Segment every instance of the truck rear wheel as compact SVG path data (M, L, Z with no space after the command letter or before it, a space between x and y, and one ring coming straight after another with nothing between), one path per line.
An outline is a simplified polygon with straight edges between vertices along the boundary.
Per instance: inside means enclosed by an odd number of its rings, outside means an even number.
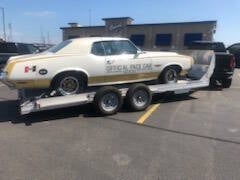
M117 113L120 108L121 108L122 102L122 96L118 89L114 87L110 86L108 86L100 88L95 95L94 100L94 105L96 109L100 114L105 115L111 115Z
M223 88L230 88L230 87L232 83L232 79L222 79L221 82Z
M128 105L132 110L137 111L141 111L146 109L150 104L152 99L152 95L151 92L147 86L143 84L135 84L131 86L130 87L127 93L126 98L126 105Z

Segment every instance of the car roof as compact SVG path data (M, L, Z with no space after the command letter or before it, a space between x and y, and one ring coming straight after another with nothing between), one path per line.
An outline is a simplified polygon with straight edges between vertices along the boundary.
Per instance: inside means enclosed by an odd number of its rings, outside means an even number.
M127 38L115 37L86 37L82 38L75 38L70 40L75 41L86 41L91 42L106 41L115 41L124 40L128 40Z

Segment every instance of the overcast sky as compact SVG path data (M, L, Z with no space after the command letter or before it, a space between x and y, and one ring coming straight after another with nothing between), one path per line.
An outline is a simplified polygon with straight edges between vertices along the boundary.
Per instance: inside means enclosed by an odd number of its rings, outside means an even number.
M93 25L103 25L104 23L101 19L105 17L110 17L129 16L135 19L134 23L151 23L174 22L191 21L214 20L218 20L217 31L214 39L218 41L223 41L228 45L236 42L240 42L240 12L240 0L197 0L193 1L185 0L121 0L90 0L86 1L76 0L69 0L65 1L55 0L0 0L0 7L5 7L6 25L7 35L9 35L9 22L12 26L13 41L30 42L41 42L41 31L46 37L49 32L51 42L54 43L60 42L62 38L60 27L67 26L67 22L77 22L82 25L89 25L89 10L91 10L92 17L91 21ZM0 19L0 36L2 36L2 19Z

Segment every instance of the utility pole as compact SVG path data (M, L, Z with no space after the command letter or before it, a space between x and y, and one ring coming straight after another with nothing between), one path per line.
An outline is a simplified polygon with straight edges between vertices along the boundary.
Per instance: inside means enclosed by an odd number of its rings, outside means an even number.
M1 7L0 8L2 11L2 17L3 29L3 33L4 39L6 42L6 36L5 23L5 14L4 9L5 8Z
M89 9L89 26L93 25L92 24L92 11L93 10Z
M9 34L8 41L12 41L13 37L12 39L12 24L10 22L8 25L9 30Z
M50 34L48 30L47 35L47 44L50 44Z

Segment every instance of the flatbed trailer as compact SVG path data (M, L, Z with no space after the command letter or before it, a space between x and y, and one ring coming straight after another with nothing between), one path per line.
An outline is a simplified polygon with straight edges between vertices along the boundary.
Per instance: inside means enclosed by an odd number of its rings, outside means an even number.
M147 85L140 83L133 83L126 87L126 85L122 87L120 86L106 86L93 88L93 89L86 92L74 95L51 97L38 96L32 97L27 96L25 90L19 90L20 114L25 115L34 112L54 109L75 106L82 105L90 103L94 103L97 109L101 114L108 115L113 114L117 112L121 106L123 99L126 99L131 106L132 109L137 111L146 109L149 105L151 100L152 94L168 92L173 92L176 94L186 93L193 89L208 87L215 65L215 57L213 51L189 51L184 53L193 56L195 61L195 65L189 73L190 78L186 78L178 81L176 83L166 84ZM196 74L200 77L194 77L190 74Z

